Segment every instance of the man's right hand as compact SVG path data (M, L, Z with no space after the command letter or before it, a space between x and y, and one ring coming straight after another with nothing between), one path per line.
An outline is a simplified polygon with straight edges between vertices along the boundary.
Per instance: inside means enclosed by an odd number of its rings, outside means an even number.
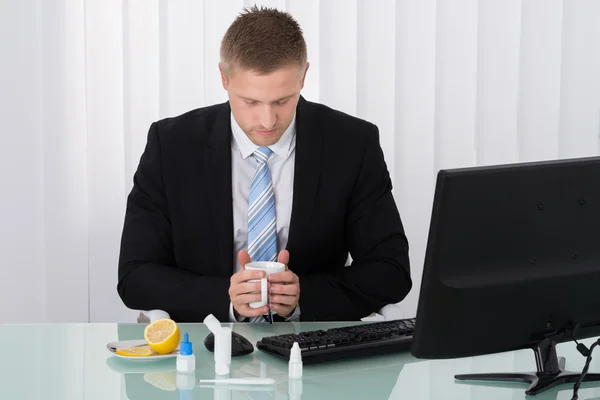
M249 303L261 300L261 285L260 281L256 282L247 282L250 280L259 280L265 276L265 271L253 271L245 270L244 266L251 261L250 257L246 250L241 250L238 254L238 258L240 265L240 270L231 277L230 283L229 294L235 313L247 317L253 317L267 314L270 309L266 306L254 309L249 307Z

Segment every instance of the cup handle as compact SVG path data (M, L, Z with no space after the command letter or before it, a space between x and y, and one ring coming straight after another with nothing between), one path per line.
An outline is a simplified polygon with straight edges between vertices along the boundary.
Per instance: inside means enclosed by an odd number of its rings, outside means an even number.
M268 305L268 284L267 279L266 277L261 279L261 303L264 305Z
M265 278L261 278L261 300L258 302L253 302L248 305L252 308L258 308L264 306L268 304L268 282L266 276Z

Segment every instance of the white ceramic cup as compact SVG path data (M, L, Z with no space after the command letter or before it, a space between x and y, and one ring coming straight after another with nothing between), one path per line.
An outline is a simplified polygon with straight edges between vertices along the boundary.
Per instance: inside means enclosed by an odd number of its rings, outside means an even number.
M258 308L269 305L268 294L269 294L268 287L268 282L267 277L274 273L285 272L285 264L277 262L263 261L258 261L256 262L251 262L245 265L245 270L260 270L265 271L265 277L259 280L251 280L247 282L261 282L261 300L256 302L249 303L250 308Z

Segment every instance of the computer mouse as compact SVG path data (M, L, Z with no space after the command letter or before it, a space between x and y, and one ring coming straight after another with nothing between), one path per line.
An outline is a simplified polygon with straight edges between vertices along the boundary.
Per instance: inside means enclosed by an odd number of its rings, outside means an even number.
M254 347L250 341L238 333L232 331L232 344L231 348L232 356L241 356L249 354L254 351ZM208 351L214 352L214 334L210 333L204 340L204 344Z

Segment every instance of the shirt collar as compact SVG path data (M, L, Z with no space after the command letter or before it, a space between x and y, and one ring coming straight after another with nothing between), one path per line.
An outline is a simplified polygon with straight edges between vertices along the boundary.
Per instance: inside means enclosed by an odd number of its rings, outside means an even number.
M293 149L293 145L295 137L296 131L295 123L296 119L295 113L294 116L290 124L281 137L275 144L268 146L277 156L287 159ZM232 112L230 115L232 134L243 158L245 159L252 155L259 147L251 141L241 128L235 119Z

